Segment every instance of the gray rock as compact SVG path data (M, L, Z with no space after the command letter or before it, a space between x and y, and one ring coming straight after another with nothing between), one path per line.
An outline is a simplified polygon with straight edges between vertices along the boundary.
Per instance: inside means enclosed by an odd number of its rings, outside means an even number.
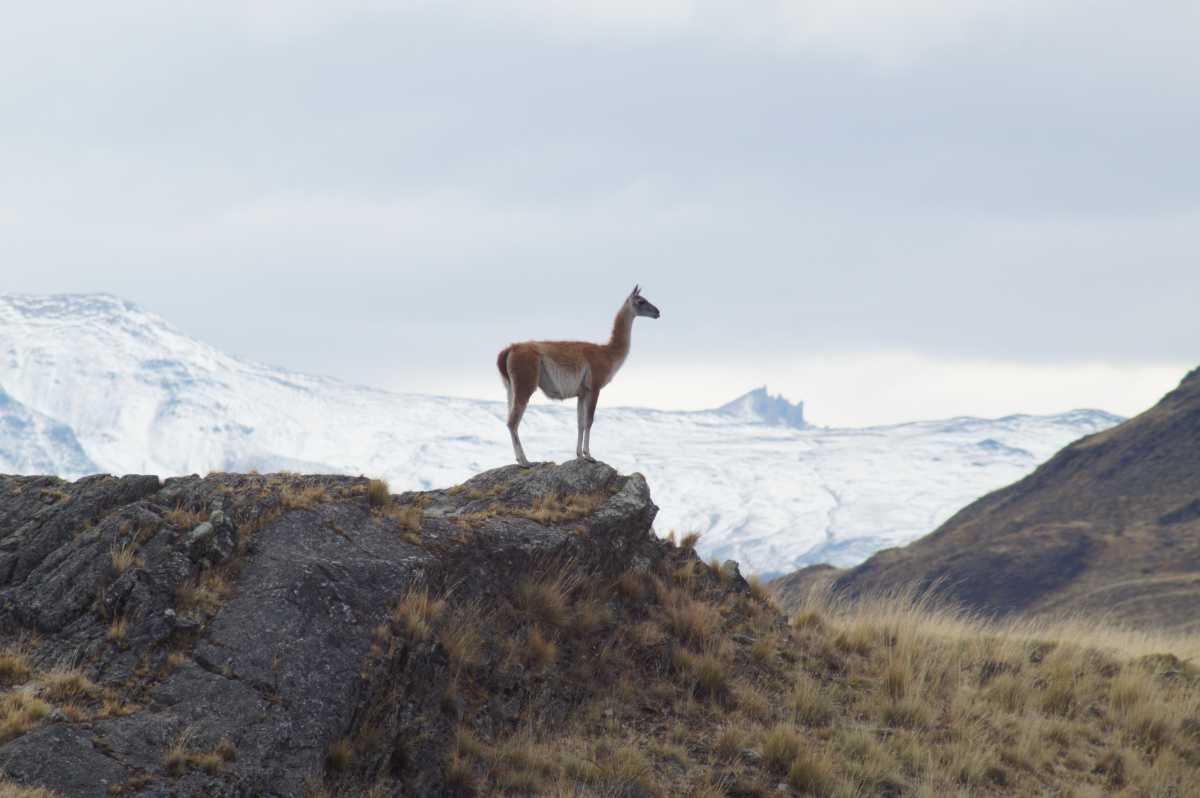
M479 474L459 490L399 495L394 505L423 507L419 536L367 503L365 478L222 474L174 479L93 477L69 484L49 477L0 477L0 636L40 634L37 666L81 661L89 678L139 707L130 715L76 724L63 717L0 745L0 770L19 783L45 785L65 795L105 795L109 787L144 778L139 795L300 796L307 780L339 786L339 794L355 794L387 773L398 795L445 795L442 764L466 707L452 692L448 655L435 638L376 647L376 633L406 591L418 584L482 606L505 606L519 581L547 563L571 562L589 574L614 576L635 564L650 569L670 549L650 533L657 508L641 475L622 476L604 464L576 461L527 469L510 466ZM512 729L535 705L555 718L567 717L574 704L569 691L541 704L545 675L514 668L488 687L496 699L473 721L483 729ZM169 774L163 759L181 734L191 751L212 751L223 738L233 743L237 756L210 772L193 767ZM370 727L380 743L355 753L353 773L329 773L324 758L329 745ZM594 496L599 509L558 523L528 517L537 499ZM323 489L329 500L289 512L278 495L283 479ZM208 510L208 520L187 531L169 522L176 507ZM137 561L117 574L110 552L136 545ZM127 633L118 646L107 634L113 618L126 619Z

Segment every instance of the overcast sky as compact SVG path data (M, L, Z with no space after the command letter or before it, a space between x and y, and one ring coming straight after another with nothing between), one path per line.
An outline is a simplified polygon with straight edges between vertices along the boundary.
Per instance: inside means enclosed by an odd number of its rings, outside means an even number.
M1200 360L1200 46L1200 6L1193 1L903 0L776 2L633 0L482 2L26 3L6 10L0 38L0 290L30 293L112 291L161 314L191 334L239 356L395 389L502 399L493 356L507 342L529 338L605 338L616 306L638 281L663 318L638 321L628 364L600 402L679 408L711 407L761 383L807 405L817 424L867 424L951 415L1057 411L1085 405L1131 414L1151 403Z

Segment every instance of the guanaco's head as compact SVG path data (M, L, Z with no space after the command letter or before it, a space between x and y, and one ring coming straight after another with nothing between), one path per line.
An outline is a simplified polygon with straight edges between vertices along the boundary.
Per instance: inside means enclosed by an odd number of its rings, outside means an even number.
M645 316L657 319L660 315L659 309L650 302L640 295L640 287L635 285L635 287L627 300L636 316Z

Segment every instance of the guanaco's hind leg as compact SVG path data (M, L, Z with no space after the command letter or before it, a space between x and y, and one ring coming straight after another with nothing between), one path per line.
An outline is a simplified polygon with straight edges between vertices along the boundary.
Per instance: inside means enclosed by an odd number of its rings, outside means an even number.
M588 393L579 393L577 400L577 436L576 459L589 459L585 454L584 444L585 430L587 425L586 420L586 406Z
M509 407L507 426L510 432L516 460L521 465L527 468L531 465L524 452L518 436L518 428L530 398L537 387L540 369L537 352L514 347L508 355Z

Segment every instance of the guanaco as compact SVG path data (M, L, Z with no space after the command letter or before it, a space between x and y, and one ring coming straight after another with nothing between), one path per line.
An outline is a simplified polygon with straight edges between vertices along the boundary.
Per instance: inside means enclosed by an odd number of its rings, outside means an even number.
M498 353L497 366L507 391L508 409L507 421L517 462L524 467L530 467L518 435L518 428L530 398L538 387L548 397L558 400L577 397L577 436L576 457L589 461L595 461L590 452L590 435L600 390L609 384L628 356L633 322L639 315L658 319L661 311L640 294L640 288L636 285L616 314L610 339L606 344L572 341L530 341L512 344Z

